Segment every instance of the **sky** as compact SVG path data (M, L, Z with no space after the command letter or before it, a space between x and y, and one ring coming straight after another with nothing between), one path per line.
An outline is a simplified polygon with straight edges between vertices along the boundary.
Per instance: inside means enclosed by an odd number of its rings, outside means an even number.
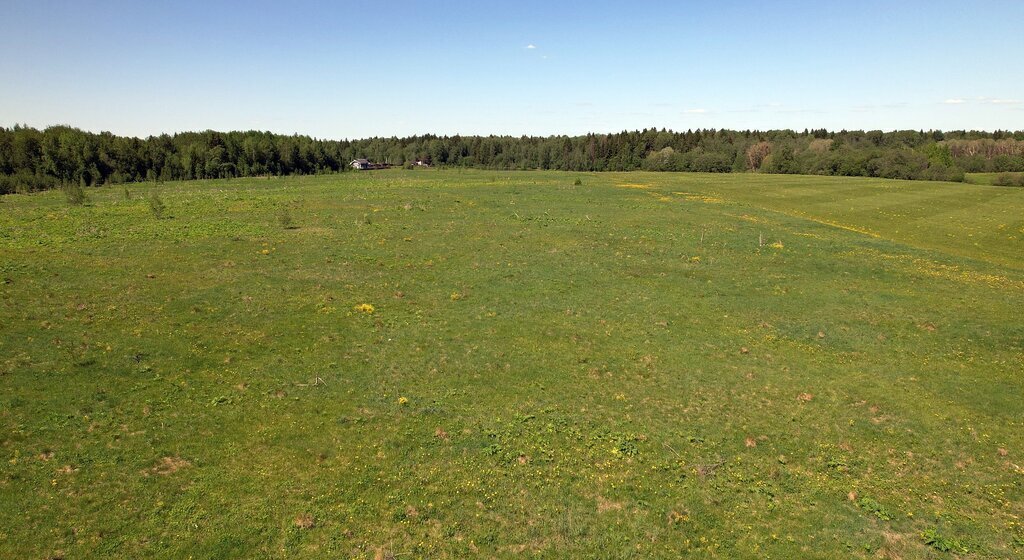
M261 130L334 139L421 134L571 135L651 128L805 129L1024 130L1024 0L773 1L577 2L535 1L219 2L215 0L70 2L0 0L0 126L61 124L140 137L191 130Z

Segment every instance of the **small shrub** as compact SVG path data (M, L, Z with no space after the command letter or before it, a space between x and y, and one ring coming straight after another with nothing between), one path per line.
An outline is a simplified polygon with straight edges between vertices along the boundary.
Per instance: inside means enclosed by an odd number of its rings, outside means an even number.
M148 204L153 216L157 219L161 219L164 215L166 210L166 206L162 200L156 192L151 194L148 200Z
M277 217L278 222L280 226L284 229L291 229L293 222L292 215L287 207L282 207L279 211Z
M580 178L576 178L573 184L575 186L580 186L582 185L582 181Z
M123 195L125 200L130 200L131 198L131 194L128 188L129 187L124 187L123 191Z
M70 183L63 188L68 203L76 206L84 204L87 200L87 197L81 184L75 183Z

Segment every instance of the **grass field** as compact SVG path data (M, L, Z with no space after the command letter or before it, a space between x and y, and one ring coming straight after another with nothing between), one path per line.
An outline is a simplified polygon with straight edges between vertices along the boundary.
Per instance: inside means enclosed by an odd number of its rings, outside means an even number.
M60 192L0 197L0 558L393 558L534 557L557 558L1012 558L1024 555L1024 188L864 179L751 175L449 171L429 170L130 186L90 190L87 206L69 206ZM152 216L146 198L156 188L167 208L164 219Z

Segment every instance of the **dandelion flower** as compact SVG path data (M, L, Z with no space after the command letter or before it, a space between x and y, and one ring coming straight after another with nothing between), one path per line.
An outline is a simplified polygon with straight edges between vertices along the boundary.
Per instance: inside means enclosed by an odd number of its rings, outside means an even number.
M358 312L369 314L373 314L376 308L372 304L364 303L356 306L353 308Z

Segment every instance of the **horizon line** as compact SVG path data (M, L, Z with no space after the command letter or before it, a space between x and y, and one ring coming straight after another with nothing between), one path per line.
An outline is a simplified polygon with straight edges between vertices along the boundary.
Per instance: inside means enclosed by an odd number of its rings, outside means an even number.
M881 132L885 134L900 132L929 133L977 133L992 134L999 132L1015 135L1024 133L1024 129L942 129L936 128L922 129L900 128L886 129L876 128L836 129L804 127L802 131L794 128L747 129L706 127L682 130L665 127L650 127L627 129L610 132L591 131L575 134L566 133L548 134L478 134L424 132L402 135L377 135L357 137L327 137L298 132L285 133L266 129L243 129L219 130L211 128L188 130L166 131L144 136L116 133L109 130L93 130L65 123L51 124L40 127L22 123L15 123L8 126L0 124L0 129L12 130L18 128L42 131L52 128L67 128L95 135L108 134L121 137L142 140L164 136L210 132L225 134L240 132L254 132L271 134L281 136L306 137L317 140L348 142L385 138L392 139L400 139L430 136L441 138L464 137L535 138L583 137L593 135L611 135L652 130L680 134L685 133L715 131L762 133L783 132L792 132L798 134L808 134L822 130L830 134L858 132Z

